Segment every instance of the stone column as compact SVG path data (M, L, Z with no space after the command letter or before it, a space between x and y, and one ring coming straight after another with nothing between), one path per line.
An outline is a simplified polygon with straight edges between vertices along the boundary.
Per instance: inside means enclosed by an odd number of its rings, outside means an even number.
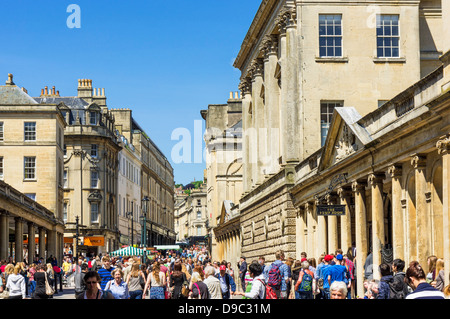
M281 12L277 21L280 34L281 72L281 94L280 117L282 152L282 160L283 164L288 163L298 163L300 154L299 147L299 112L298 89L298 59L296 11L294 7L285 7Z
M45 259L47 258L46 253L46 232L45 228L41 227L39 227L39 257L43 257ZM75 251L74 252L75 254Z
M35 237L35 227L33 222L28 222L28 264L31 264L34 260L36 248Z
M443 174L442 178L443 184L442 188L443 192L443 237L444 257L443 255L445 265L450 265L450 137L444 135L436 144L438 150L442 157L442 172ZM444 274L445 283L446 287L449 283L450 267L446 266L444 268L445 276Z
M257 59L251 62L251 71L253 76L252 83L252 109L253 115L252 117L256 135L254 140L252 141L255 151L253 154L255 154L253 170L253 184L260 185L264 181L263 164L265 153L265 144L266 140L264 132L264 103L261 96L261 92L263 85L263 75L264 67L262 59Z
M337 216L335 216L329 215L331 216L327 216L328 236L328 252L332 253L336 253L335 252L338 247L338 237L337 220ZM336 196L332 195L326 195L327 205L336 205Z
M249 78L245 78L240 82L239 88L243 97L242 102L242 115L243 131L242 144L243 166L243 191L248 192L251 187L252 169L252 165L250 161L251 143L249 134L251 129L251 116L250 112L251 102L251 82Z
M305 221L306 220L307 208L305 207L299 207L299 208L296 215L297 216L296 221L296 228L297 232L296 239L296 256L300 256L301 251L305 251L307 246L307 225Z
M317 229L318 236L316 245L317 245L319 251L318 252L318 256L323 253L327 254L328 253L327 248L327 228L325 216L317 216L318 224L318 231ZM316 200L315 205L316 207L321 204L320 203L320 202Z
M23 219L19 217L15 217L17 218L14 218L15 224L15 261L18 262L22 262L23 260L23 251L24 253L23 246L23 237L24 233L23 229L24 225Z
M392 210L392 219L393 241L393 255L397 258L405 260L405 250L404 227L404 218L402 204L402 187L401 183L402 171L402 166L393 164L388 169L388 173L392 179L392 196L391 200Z
M426 268L427 263L427 257L431 255L430 244L430 238L431 234L429 226L428 213L427 215L428 209L426 199L427 186L426 175L426 157L418 154L415 154L411 160L411 164L415 169L415 182L416 204L416 213L417 237L422 239L417 241L417 253L419 264Z
M352 222L350 206L350 199L352 195L351 189L341 187L337 191L339 198L340 205L345 205L345 215L340 216L341 226L341 247L345 254L348 248L352 247Z
M309 202L305 204L305 208L307 224L307 233L308 231L307 242L306 251L308 255L318 257L315 253L314 248L316 240L315 239L316 221L314 218L315 214L314 207L314 203Z
M352 183L352 189L354 193L355 199L355 222L356 244L356 277L357 283L356 290L358 296L364 296L364 285L363 287L364 279L364 265L367 255L367 232L365 198L365 184L357 181Z
M381 250L384 246L385 242L384 219L383 194L383 178L386 176L383 174L370 174L368 180L369 186L371 190L372 222L372 230L373 274L373 279L379 280L380 276L378 268L381 263Z
M265 102L265 129L266 127L268 132L267 145L267 150L266 175L269 175L277 173L279 169L280 145L280 129L279 106L279 91L278 80L275 76L278 63L278 41L277 36L271 35L267 35L263 40L261 50L264 55L264 88L265 92L264 96Z
M9 217L7 212L3 211L4 212L0 212L0 259L3 260L8 258L9 235Z

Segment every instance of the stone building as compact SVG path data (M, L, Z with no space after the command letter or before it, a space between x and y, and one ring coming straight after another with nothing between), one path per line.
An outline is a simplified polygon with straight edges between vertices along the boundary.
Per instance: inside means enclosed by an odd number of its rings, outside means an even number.
M54 88L50 93L47 88L43 89L40 96L33 98L40 104L59 104L67 124L64 133L64 175L63 179L64 199L65 243L69 245L74 244L74 253L83 252L89 254L97 254L115 250L118 246L117 194L118 168L118 153L121 149L115 127L114 117L106 106L106 97L103 89L92 88L92 80L78 79L77 96L61 96ZM78 248L73 236L78 232L79 236ZM76 224L78 221L78 230Z
M118 131L134 149L134 153L139 157L139 168L135 167L135 170L139 172L140 200L135 203L138 214L133 218L135 225L132 230L137 229L139 233L136 241L141 243L141 225L145 225L145 247L151 247L158 245L171 244L175 243L176 235L174 228L174 172L170 163L164 154L156 145L133 117L131 109L111 109L112 114L115 116L116 121L115 125ZM143 224L142 217L144 213L146 222Z
M240 236L239 217L239 200L242 194L242 100L238 92L230 92L230 97L226 104L209 104L207 110L202 110L201 114L205 122L206 131L204 136L206 147L206 175L205 182L207 186L207 209L209 216L209 225L212 229L214 234L211 239L212 255L213 260L227 260L232 261L234 266L239 260L240 254ZM231 211L233 207L233 213L231 219Z
M206 184L202 184L199 189L192 188L188 194L184 193L184 192L177 194L175 202L175 214L174 219L176 238L176 242L185 242L190 245L197 244L207 244L207 239L206 237L209 233L208 222L209 220L207 206L207 193Z
M365 116L405 90L438 67L443 46L441 1L357 1L347 2L323 1L319 3L297 0L263 0L245 38L234 64L241 72L243 139L243 195L239 204L242 235L242 254L249 258L256 258L263 254L269 263L275 259L274 252L275 248L284 250L288 256L299 258L298 240L302 237L296 223L297 209L292 199L292 187L298 187L299 174L299 164L317 154L326 143L336 108L352 107L359 116ZM322 242L314 242L314 246L330 248ZM335 222L332 217L327 225L334 229Z
M14 255L15 262L26 260L30 262L37 256L47 258L54 255L60 262L63 254L63 236L64 232L63 213L63 151L65 120L62 112L63 106L59 102L48 104L39 103L27 94L26 89L18 87L13 81L13 77L10 73L5 85L0 87L0 241L0 260Z

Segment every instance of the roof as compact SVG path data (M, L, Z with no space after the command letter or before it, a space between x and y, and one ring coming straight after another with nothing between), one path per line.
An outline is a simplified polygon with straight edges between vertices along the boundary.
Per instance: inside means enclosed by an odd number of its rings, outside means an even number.
M0 104L22 105L23 104L38 104L38 102L36 101L16 85L6 85L4 86L0 86Z
M89 103L82 99L83 98L73 97L35 97L34 100L39 103L44 104L59 104L62 102L70 108L73 109L84 110L88 107Z

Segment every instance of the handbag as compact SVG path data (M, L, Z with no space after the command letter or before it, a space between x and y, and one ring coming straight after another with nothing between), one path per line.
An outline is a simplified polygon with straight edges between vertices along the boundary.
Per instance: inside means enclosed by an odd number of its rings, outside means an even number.
M45 287L46 295L51 296L54 294L54 290L50 285L47 278L47 274L45 271Z
M183 274L183 279L184 279L181 290L181 294L185 297L188 297L189 295L190 290L189 289L189 284L186 278L185 274Z

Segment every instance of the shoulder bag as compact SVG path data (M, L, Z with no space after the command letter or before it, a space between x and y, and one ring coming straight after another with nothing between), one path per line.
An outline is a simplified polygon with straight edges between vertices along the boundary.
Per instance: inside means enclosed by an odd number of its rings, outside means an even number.
M45 273L45 287L46 295L51 296L54 294L54 290L50 285L48 281L47 274L45 271L44 275Z

